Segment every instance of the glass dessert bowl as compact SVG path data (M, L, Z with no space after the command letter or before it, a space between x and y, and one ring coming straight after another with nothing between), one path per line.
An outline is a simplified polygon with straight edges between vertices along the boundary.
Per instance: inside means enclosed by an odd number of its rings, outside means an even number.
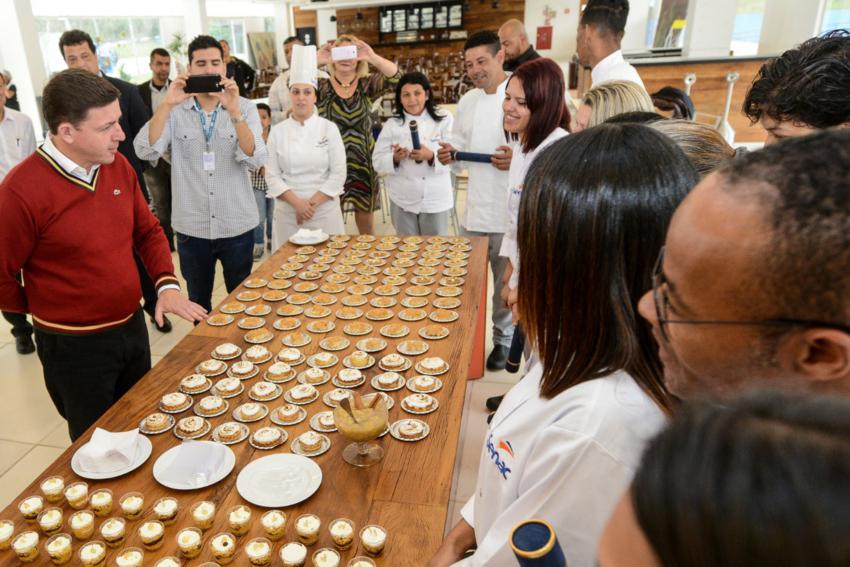
M334 408L334 418L338 431L345 437L352 441L343 451L343 459L348 463L355 466L364 467L370 466L380 462L384 455L384 449L379 445L371 442L378 438L387 428L388 420L388 410L383 396L374 396L367 402L355 395L348 396L354 417L341 405Z

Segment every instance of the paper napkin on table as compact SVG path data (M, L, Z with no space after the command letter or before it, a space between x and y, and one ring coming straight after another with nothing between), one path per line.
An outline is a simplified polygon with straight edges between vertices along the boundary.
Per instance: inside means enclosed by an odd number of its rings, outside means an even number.
M322 229L318 229L312 230L303 228L298 230L294 237L299 240L308 241L316 240L321 239L324 235Z
M199 486L206 486L215 473L220 470L229 448L219 444L191 441L186 441L180 445L178 450L171 462L163 472L163 477L175 482L179 482Z
M110 473L126 467L132 463L136 454L139 437L138 429L124 432L110 432L100 428L96 428L89 442L78 450L77 456L79 464L85 471L99 473Z

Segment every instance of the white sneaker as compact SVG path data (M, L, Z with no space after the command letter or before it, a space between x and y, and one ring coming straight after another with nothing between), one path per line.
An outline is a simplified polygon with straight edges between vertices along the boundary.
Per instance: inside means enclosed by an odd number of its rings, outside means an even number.
M255 260L259 259L263 256L264 250L264 245L262 244L255 244L253 248L253 257Z

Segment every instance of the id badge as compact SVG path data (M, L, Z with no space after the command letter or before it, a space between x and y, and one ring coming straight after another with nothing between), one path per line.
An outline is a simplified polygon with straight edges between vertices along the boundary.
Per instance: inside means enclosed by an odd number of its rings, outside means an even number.
M204 151L203 154L203 167L204 171L215 171L215 152L208 152Z

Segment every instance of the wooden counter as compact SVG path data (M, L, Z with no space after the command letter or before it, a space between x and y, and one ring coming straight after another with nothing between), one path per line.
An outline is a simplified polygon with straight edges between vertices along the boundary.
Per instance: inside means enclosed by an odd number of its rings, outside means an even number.
M480 350L481 324L487 285L486 268L487 240L473 237L457 321L445 324L451 331L447 339L428 341L431 349L424 355L410 358L415 362L427 356L440 356L450 364L450 371L441 377L444 387L433 395L441 405L435 413L416 417L401 410L399 401L411 393L406 388L389 394L397 402L389 413L389 422L413 416L430 424L430 435L420 442L404 443L388 435L378 440L387 454L380 464L361 470L342 461L341 452L349 442L338 433L329 433L332 449L314 459L324 474L319 490L303 503L283 509L287 516L286 536L274 544L273 565L281 565L277 553L282 544L295 540L294 519L304 512L314 513L322 519L320 542L308 548L308 559L318 547L333 547L328 531L329 521L343 516L354 520L356 531L370 522L387 528L387 547L375 563L386 566L420 566L435 552L442 539L453 476L467 377L474 350ZM199 558L183 562L195 566L212 559L208 547L212 536L226 529L227 509L238 504L247 504L234 489L238 473L247 463L270 454L290 452L291 441L308 429L309 416L329 408L319 399L306 406L308 418L297 425L285 427L290 439L279 448L271 451L256 450L246 441L231 446L237 458L234 470L223 480L209 488L185 492L169 490L156 482L151 474L155 460L165 451L181 442L171 431L149 437L153 444L153 455L138 469L120 478L103 481L89 481L89 493L102 487L113 490L115 504L111 516L120 516L119 497L129 491L145 493L145 512L139 520L127 521L127 541L117 550L108 550L107 565L112 566L120 548L141 545L137 532L139 524L153 516L152 507L157 499L168 494L177 498L181 507L175 524L166 528L164 547L145 554L145 565L154 565L156 558L177 554L176 533L192 524L188 508L199 500L212 500L217 507L214 527L204 533L203 550ZM95 424L112 432L132 429L147 415L156 411L161 395L177 390L180 379L193 373L196 365L207 358L216 345L229 341L247 349L243 331L234 324L216 328L203 323L185 338ZM44 546L46 539L35 523L26 523L16 507L25 496L40 494L39 484L50 475L63 475L66 485L79 479L70 468L71 456L91 437L92 428L70 447L0 514L16 523L15 534L31 529L40 533L40 554L35 565L50 565ZM253 512L252 529L239 539L234 565L248 565L242 546L252 538L263 535L259 519L264 509L249 504ZM283 247L251 275L273 281L272 273L295 252L292 244ZM248 390L272 361L261 365L261 374L245 382L245 392L229 400L230 412L209 420L213 427L230 420L233 408L248 400ZM377 332L384 324L400 322L412 329L408 339L418 338L417 330L432 321L403 322L397 318L401 305L392 308L397 316L387 321L368 321L375 329L369 336L381 337ZM320 338L343 335L344 322L336 319L334 313L342 304L330 305L337 328L328 335L312 335L313 341L300 349L308 356L317 352ZM285 333L272 329L276 309L286 302L269 303L273 312L264 318L276 338L265 345L275 354L283 347L279 338ZM365 371L367 383L355 390L360 395L373 391L368 379L381 372L376 365ZM357 538L351 549L341 552L343 567L351 557L364 554ZM13 550L0 551L0 565L19 565ZM377 359L394 351L399 339L385 339L389 347L373 356ZM70 533L68 519L73 510L63 501L64 523L62 532ZM353 345L338 354L341 361L361 337L348 337ZM252 431L271 423L268 417L249 426ZM285 403L282 397L266 403L271 410ZM77 553L82 543L74 539L74 557L70 564L78 564ZM322 394L335 388L331 382L317 387ZM245 288L241 286L222 303L230 301ZM326 369L334 376L342 364ZM285 391L298 383L294 381L281 385ZM416 374L413 368L403 373L406 378ZM174 417L180 418L194 414L188 410ZM403 299L407 282L396 299ZM330 271L315 283L323 284ZM434 299L435 281L428 301ZM391 265L395 253L381 269ZM97 528L106 519L96 518ZM437 282L444 267L438 266ZM412 278L412 267L404 277ZM335 294L338 300L348 293Z

